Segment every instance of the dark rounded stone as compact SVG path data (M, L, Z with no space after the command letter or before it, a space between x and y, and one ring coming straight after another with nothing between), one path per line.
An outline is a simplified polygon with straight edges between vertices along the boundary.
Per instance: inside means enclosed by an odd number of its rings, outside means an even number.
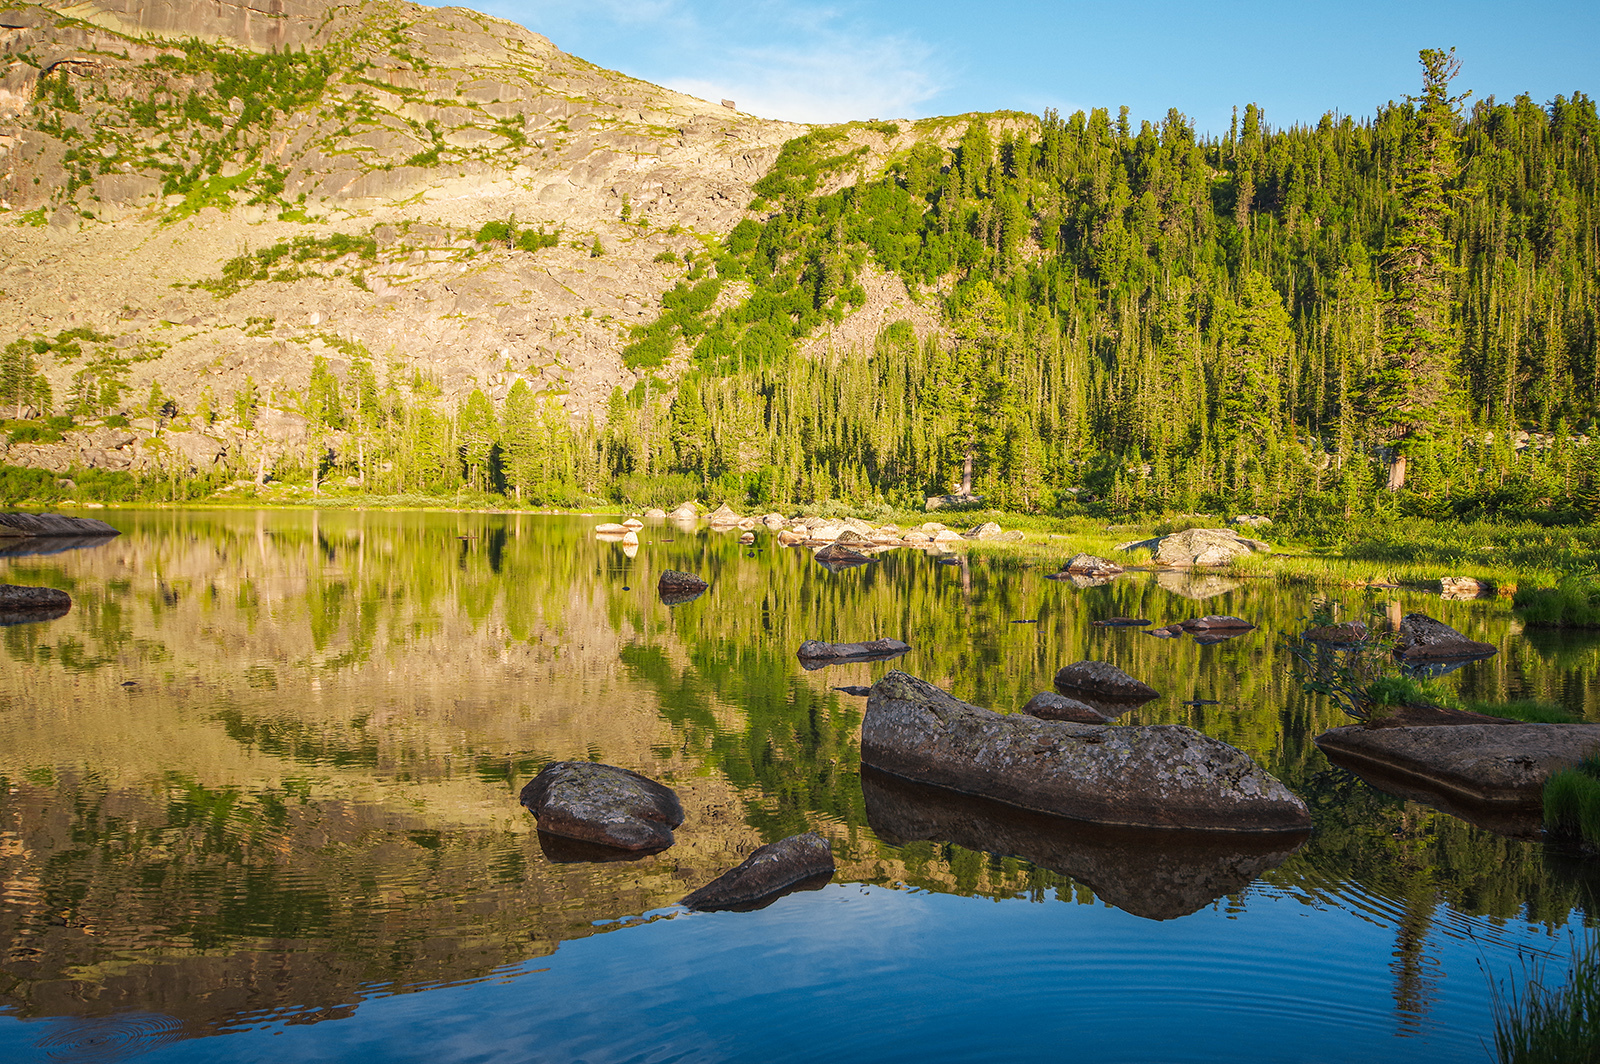
M820 886L833 873L835 866L829 841L816 833L805 833L762 846L736 867L685 897L682 902L686 907L703 911L759 908L801 884L811 887Z
M681 824L685 814L674 791L635 772L613 766L581 761L551 763L523 788L519 800L534 814L541 832L630 851L657 851L673 845L673 829Z

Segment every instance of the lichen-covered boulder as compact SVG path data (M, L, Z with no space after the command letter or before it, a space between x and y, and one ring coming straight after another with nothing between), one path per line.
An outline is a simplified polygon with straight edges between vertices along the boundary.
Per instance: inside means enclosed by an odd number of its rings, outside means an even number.
M820 887L833 873L835 866L829 841L816 833L805 833L762 846L736 867L683 898L682 904L689 908L704 911L727 910L750 910L760 908L793 889Z
M1115 718L1087 703L1052 692L1044 692L1034 696L1022 708L1022 712L1042 719L1094 724L1107 724Z
M862 726L862 763L893 775L995 800L1037 812L1119 826L1249 832L1304 831L1311 823L1305 803L1239 749L1183 726L1110 726L1049 721L1022 714L1005 715L964 703L929 683L894 670L873 685Z
M658 594L662 601L669 605L683 604L696 598L707 590L708 584L696 575L675 570L664 570L658 579Z
M549 764L523 788L519 801L534 814L541 832L629 851L657 851L673 845L673 829L681 824L685 814L674 791L631 770L585 761L566 761Z
M1164 536L1121 544L1116 549L1128 551L1144 549L1151 550L1153 562L1181 568L1225 565L1242 556L1257 552L1270 553L1270 546L1261 541L1243 537L1231 529L1190 529Z

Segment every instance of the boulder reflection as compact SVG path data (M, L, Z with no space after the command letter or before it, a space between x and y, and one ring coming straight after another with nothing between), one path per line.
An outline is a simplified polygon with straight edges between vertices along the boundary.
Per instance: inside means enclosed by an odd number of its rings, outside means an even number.
M864 767L861 778L868 824L881 839L896 845L925 840L954 843L964 848L1019 858L1087 884L1100 899L1134 915L1155 920L1173 919L1193 913L1224 896L1241 890L1292 855L1309 836L1117 830L1018 810L986 799L940 790Z

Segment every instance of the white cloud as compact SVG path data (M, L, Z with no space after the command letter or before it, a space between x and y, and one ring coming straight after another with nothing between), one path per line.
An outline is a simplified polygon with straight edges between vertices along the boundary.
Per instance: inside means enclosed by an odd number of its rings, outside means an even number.
M842 1L836 5L811 4L801 0L478 0L489 13L513 20L551 38L556 45L591 61L710 100L734 99L740 110L768 117L809 122L918 116L918 106L934 97L945 87L929 72L938 68L933 49L921 40L874 24L871 6Z
M741 48L726 54L716 66L695 77L668 77L667 87L712 100L731 97L742 111L772 118L804 122L824 122L913 116L919 105L935 96L941 88L928 72L931 49L919 42L898 38L846 41L828 33L822 41L806 42L792 48Z

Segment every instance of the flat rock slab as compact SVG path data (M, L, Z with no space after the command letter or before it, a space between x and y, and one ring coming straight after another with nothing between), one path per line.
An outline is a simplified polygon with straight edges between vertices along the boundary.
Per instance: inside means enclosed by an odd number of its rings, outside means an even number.
M816 833L805 833L762 846L736 867L682 899L682 904L689 908L703 911L730 910L749 911L764 907L783 895L797 888L816 889L831 879L835 865L829 841Z
M541 832L627 851L658 851L674 844L673 830L685 819L681 804L673 790L630 770L584 761L569 761L550 764L523 788L519 800L534 814Z
M1254 552L1271 553L1271 546L1261 541L1247 538L1230 529L1190 529L1164 536L1121 544L1116 549L1120 551L1150 550L1154 562L1181 568L1225 565L1240 557Z
M1144 919L1163 920L1189 915L1225 896L1238 892L1289 857L1310 836L1306 833L1258 835L1112 829L1016 809L984 798L953 793L890 776L867 767L860 773L868 824L882 840L897 845L924 840L953 843L970 850L1020 858L1088 885L1098 899Z
M1049 721L1022 714L1004 715L964 703L929 683L894 670L873 686L862 725L862 763L901 777L1051 815L1126 827L1245 832L1303 831L1311 826L1304 803L1241 750L1183 726L1110 726Z
M119 530L100 520L51 514L14 513L0 513L0 537L107 536L120 535Z
M1371 728L1355 725L1333 728L1314 739L1334 763L1374 767L1443 794L1475 803L1539 804L1542 800L1543 783L1551 773L1576 764L1582 757L1600 747L1600 724L1562 724L1490 723L1450 726L1412 726Z
M1227 631L1238 632L1253 630L1256 625L1237 617L1226 615L1207 615L1202 617L1178 622L1178 626L1186 631L1208 633Z
M1158 697L1158 693L1148 685L1131 677L1122 670L1106 662L1082 661L1063 667L1055 676L1055 685L1065 691L1080 691L1100 698L1132 703L1146 702Z
M881 638L875 640L851 643L828 643L817 640L808 640L802 643L797 653L803 667L812 670L836 664L893 659L909 652L911 647L899 639Z

